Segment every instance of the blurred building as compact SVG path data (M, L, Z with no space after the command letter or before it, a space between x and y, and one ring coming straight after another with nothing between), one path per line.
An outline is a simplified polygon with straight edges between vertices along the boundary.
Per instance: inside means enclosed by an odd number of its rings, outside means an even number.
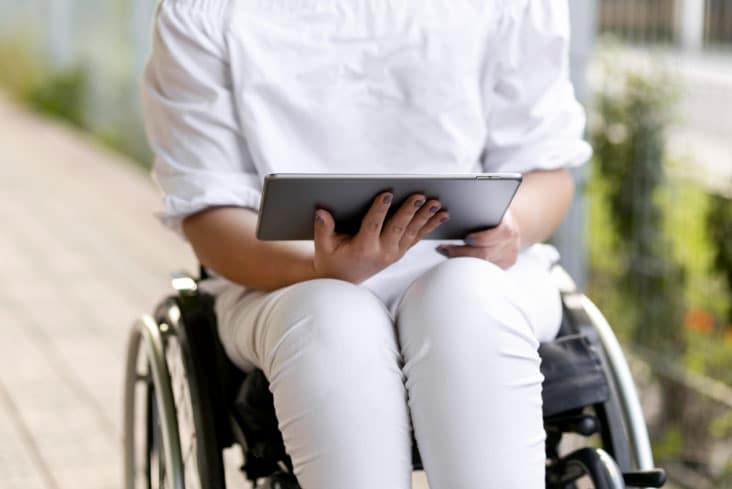
M732 191L732 113L720 107L732 107L732 0L600 0L599 27L601 36L609 34L625 42L628 48L627 59L630 63L647 63L651 59L663 62L675 73L681 84L683 94L680 103L680 108L669 143L672 151L685 158L694 167L687 169L717 191L728 194Z
M599 26L601 32L612 32L635 42L673 43L689 49L695 49L711 47L732 47L732 2L724 0L599 0Z

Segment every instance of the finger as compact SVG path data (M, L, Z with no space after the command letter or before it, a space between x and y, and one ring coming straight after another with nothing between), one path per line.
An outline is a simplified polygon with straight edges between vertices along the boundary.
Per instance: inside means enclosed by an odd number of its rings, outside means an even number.
M449 258L462 257L473 257L489 261L503 269L509 268L515 264L517 256L517 250L513 250L510 246L505 246L498 248L490 248L455 245L442 245L435 248L438 252Z
M423 205L413 217L409 224L400 241L400 247L406 249L418 241L420 232L422 229L429 221L441 208L441 203L434 199L430 199ZM439 221L437 221L437 225L439 225Z
M489 261L487 250L486 248L478 247L455 245L440 245L434 249L448 258L465 257L472 257Z
M374 241L379 239L384 221L393 199L393 194L389 192L385 192L376 196L372 203L371 207L362 221L359 231L354 239L370 241Z
M335 220L329 212L323 209L317 209L314 215L314 243L316 251L321 251L329 254L333 252L337 246L335 228Z
M385 223L381 236L382 244L388 248L394 248L398 247L401 240L415 216L425 203L425 197L421 194L414 194L407 199L391 217Z
M448 211L441 211L429 219L426 224L422 227L418 233L416 241L422 240L423 238L450 218Z
M489 247L512 239L512 230L510 226L502 223L496 227L477 232L472 233L466 236L464 240L468 245L477 246Z

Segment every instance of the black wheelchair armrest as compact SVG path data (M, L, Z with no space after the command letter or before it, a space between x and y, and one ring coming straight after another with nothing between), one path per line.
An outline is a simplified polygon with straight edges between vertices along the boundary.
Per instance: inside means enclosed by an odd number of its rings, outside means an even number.
M589 338L583 334L573 334L560 337L553 341L541 344L539 350L539 354L542 359L541 370L545 378L543 385L543 412L545 418L574 409L607 401L609 397L609 389L599 355Z

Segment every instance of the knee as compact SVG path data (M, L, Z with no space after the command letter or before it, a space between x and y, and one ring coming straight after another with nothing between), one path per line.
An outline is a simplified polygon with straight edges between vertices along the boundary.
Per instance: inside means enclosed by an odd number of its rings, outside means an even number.
M527 318L515 300L516 292L502 269L486 260L468 257L448 259L431 269L413 283L405 293L397 313L399 335L403 345L426 342L450 350L447 354L458 355L479 347L482 355L488 355L501 349L502 338L509 338L511 343L516 344L517 340L528 351L538 349L538 341Z
M495 265L485 260L468 257L461 257L447 260L430 269L409 286L403 297L398 312L399 319L418 313L422 316L445 320L461 317L463 312L478 311L482 314L494 314L498 311L496 306L511 299L512 292L504 271Z
M507 281L505 272L494 264L486 260L470 257L459 257L446 260L430 269L416 281L412 288L422 295L424 299L431 299L435 300L445 296L447 291L455 291L454 297L463 297L467 300L474 296L486 293L490 290L506 290Z
M332 279L317 279L293 285L279 298L268 313L268 351L272 352L283 349L288 350L288 355L312 351L332 361L345 361L355 356L362 357L372 355L374 351L386 348L396 351L396 342L392 321L385 306L369 290L344 281Z

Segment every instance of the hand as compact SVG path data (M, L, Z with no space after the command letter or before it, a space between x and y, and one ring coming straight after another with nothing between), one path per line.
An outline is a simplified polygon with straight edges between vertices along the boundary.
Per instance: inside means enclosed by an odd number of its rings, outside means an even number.
M520 229L509 207L501 222L497 227L469 234L465 239L466 246L450 245L437 246L436 250L449 258L461 256L470 256L487 260L504 269L510 268L516 263L521 243Z
M362 222L358 233L354 236L335 232L335 222L331 214L322 208L315 212L314 234L315 254L313 260L313 267L317 276L342 279L357 284L397 261L415 244L449 218L447 211L440 211L441 203L434 199L426 200L424 195L418 194L411 195L385 223L386 216L394 196L388 192L377 195Z

